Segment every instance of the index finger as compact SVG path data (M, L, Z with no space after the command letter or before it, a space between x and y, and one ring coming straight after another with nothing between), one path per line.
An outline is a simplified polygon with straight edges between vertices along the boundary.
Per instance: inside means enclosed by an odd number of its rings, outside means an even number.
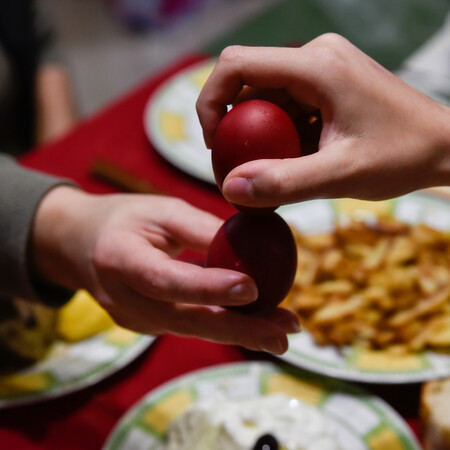
M173 259L164 252L152 246L143 237L131 235L118 240L101 263L101 272L103 276L116 280L142 295L160 301L171 303L179 302L204 305L240 305L249 303L257 299L258 293L256 284L248 275L236 271L218 268L205 268L185 262Z
M196 104L198 116L202 127L206 145L210 148L214 134L218 124L227 111L227 105L232 104L245 85L261 89L285 89L290 92L294 78L296 91L304 83L309 84L307 80L309 76L300 72L299 67L307 65L308 52L301 52L303 48L258 47L230 46L223 50L210 76L203 87ZM302 101L308 101L308 89L305 89ZM302 63L299 65L299 58L302 54Z

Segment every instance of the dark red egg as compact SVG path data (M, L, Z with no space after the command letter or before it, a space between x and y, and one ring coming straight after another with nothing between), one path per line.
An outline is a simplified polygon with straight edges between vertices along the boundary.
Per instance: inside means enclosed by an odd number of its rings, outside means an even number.
M287 113L280 107L270 102L263 100L248 100L237 105L228 112L220 122L215 133L212 145L212 164L216 182L220 190L227 174L236 167L246 162L258 159L276 159L295 158L301 156L301 146L299 136L295 125ZM234 205L239 209L240 205Z
M217 232L209 248L207 259L207 267L219 267L238 271L249 275L256 283L259 293L258 299L252 303L231 308L246 313L265 313L275 308L287 295L293 283L297 265L297 252L295 240L287 223L276 212L263 215L251 215L239 212L227 220Z

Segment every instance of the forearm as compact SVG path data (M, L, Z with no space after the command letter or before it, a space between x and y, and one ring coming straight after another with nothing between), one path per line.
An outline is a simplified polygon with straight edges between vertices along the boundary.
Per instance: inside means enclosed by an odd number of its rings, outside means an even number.
M36 125L36 143L41 144L52 140L61 136L71 129L76 121L76 110L72 93L68 74L66 70L62 65L55 63L48 63L43 65L37 70L35 82Z

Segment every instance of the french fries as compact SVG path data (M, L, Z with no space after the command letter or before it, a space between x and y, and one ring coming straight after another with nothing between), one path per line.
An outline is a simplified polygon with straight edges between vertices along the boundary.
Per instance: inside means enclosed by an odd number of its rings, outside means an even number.
M375 224L353 220L347 225L340 225L331 233L320 235L304 235L293 229L298 249L298 267L294 285L283 304L297 313L302 324L312 335L319 345L361 345L372 349L388 348L398 351L420 351L426 349L450 349L450 233L435 230L423 224L409 226L390 218L379 218Z

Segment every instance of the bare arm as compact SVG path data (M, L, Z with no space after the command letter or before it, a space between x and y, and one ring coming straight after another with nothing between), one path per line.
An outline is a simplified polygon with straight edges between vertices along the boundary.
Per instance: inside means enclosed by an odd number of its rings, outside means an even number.
M70 130L76 122L77 117L70 80L67 71L62 65L55 63L47 63L39 67L36 73L35 84L36 124L36 143L42 144L57 138L61 136Z

